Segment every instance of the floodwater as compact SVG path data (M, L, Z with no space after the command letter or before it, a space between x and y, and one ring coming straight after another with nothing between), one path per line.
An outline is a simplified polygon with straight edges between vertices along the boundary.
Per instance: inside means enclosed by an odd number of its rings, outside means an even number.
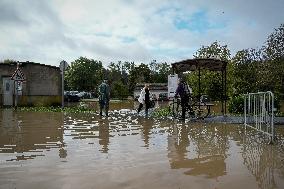
M64 113L15 112L10 109L0 109L0 189L49 189L56 188L65 189L114 188L118 189L131 188L180 189L190 188L231 189L247 188L251 189L258 188L265 189L284 188L284 125L277 128L278 144L268 146L266 138L252 130L245 130L242 125L219 124L208 124L200 122L181 123L174 120L145 118L141 116L126 114L116 111L110 112L110 117L102 118L94 113L82 113L78 114Z

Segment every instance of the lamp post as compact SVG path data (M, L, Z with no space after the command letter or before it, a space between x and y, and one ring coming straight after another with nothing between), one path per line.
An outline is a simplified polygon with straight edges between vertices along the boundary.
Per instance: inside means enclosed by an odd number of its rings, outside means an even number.
M59 65L61 71L62 79L62 108L64 108L64 73L68 66L68 63L64 60L63 59L60 63L60 67Z

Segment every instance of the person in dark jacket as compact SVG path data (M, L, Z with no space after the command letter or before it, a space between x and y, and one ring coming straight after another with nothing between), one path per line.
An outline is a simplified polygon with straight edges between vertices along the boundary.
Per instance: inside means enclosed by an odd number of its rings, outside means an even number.
M180 77L179 82L178 86L176 90L175 97L177 97L179 95L181 99L182 115L182 119L185 120L185 115L186 109L188 106L190 94L190 91L186 82L184 78L181 78Z
M102 112L104 108L105 110L105 115L108 116L109 103L110 99L110 91L108 83L107 85L107 80L104 80L99 86L98 88L99 94L100 113L100 116L102 116Z

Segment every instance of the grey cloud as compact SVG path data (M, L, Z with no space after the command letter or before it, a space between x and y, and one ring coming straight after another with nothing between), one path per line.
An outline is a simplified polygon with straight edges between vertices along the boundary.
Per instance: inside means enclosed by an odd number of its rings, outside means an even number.
M65 33L67 29L64 23L59 19L58 15L55 11L53 6L56 6L49 3L51 2L45 1L30 1L35 2L31 5L28 5L32 3L28 3L25 5L33 7L32 8L32 12L30 16L30 19L34 20L35 25L37 25L39 31L35 31L35 41L33 39L33 42L41 42L39 43L45 45L43 44L49 45L61 43L61 44L73 49L73 48L77 48L77 46L73 39L67 36ZM42 27L47 29L47 31L42 31Z
M27 23L22 17L17 10L17 7L13 6L14 5L10 2L12 1L5 0L1 1L0 2L0 24L3 25L18 25L18 24L22 25L23 24L27 24Z
M73 41L72 37L66 35L66 31L67 29L60 19L54 7L55 5L48 1L41 0L41 1L28 0L22 1L0 1L0 21L5 28L2 32L5 33L2 35L8 35L12 36L14 42L19 41L17 45L11 48L17 49L22 46L22 50L16 53L12 49L9 53L19 58L24 57L28 60L30 57L28 52L33 52L35 56L45 52L40 52L41 49L47 48L51 48L58 49L66 47L72 49L76 49L77 47L76 43ZM10 27L13 23L15 27ZM3 51L0 55L4 56ZM1 58L5 58L6 57L0 57Z
M81 23L73 22L71 28L69 23L65 23L61 20L57 0L23 0L19 1L13 0L0 0L0 22L1 26L0 33L0 59L10 58L15 59L27 60L45 63L57 62L61 59L71 60L80 56L95 57L107 62L120 60L139 61L148 62L153 58L162 60L176 60L182 58L191 57L195 49L199 48L203 45L208 45L216 40L228 45L233 51L257 46L262 44L269 33L283 21L283 0L276 0L272 1L264 0L255 0L247 1L243 0L235 1L220 0L208 1L177 1L173 2L169 0L165 0L143 1L136 0L130 3L126 1L121 6L134 11L138 19L133 20L134 23L139 22L139 24L134 24L136 32L130 36L136 39L135 41L129 38L111 41L117 34L122 36L121 31L116 30L117 25L103 27L104 31L93 29L92 24L93 19L84 19ZM209 30L202 34L184 30L178 30L174 27L172 18L177 15L189 14L202 8L208 12L208 17L210 23L227 21L225 28ZM109 32L109 35L98 35L94 38L88 37L101 32ZM84 8L90 2L80 2ZM165 10L163 15L158 15L159 10ZM89 16L92 16L91 8L88 8ZM98 22L103 26L104 22L104 18ZM110 15L110 19L116 15ZM159 52L152 50L157 48ZM168 7L170 12L166 12ZM85 34L87 30L90 34Z
M81 46L82 51L86 51L95 56L101 57L103 59L107 61L118 61L122 60L122 61L126 60L131 61L129 60L136 61L147 61L151 60L152 57L149 51L139 44L137 43L133 43L125 45L120 45L119 47L115 48L94 42L95 41L81 41L80 44L81 42L80 48Z
M56 25L60 27L61 23L56 14L53 10L52 6L48 1L44 0L39 1L29 0L15 1L17 0L1 0L0 3L0 21L5 23L6 24L36 24L40 24L40 22L45 22Z

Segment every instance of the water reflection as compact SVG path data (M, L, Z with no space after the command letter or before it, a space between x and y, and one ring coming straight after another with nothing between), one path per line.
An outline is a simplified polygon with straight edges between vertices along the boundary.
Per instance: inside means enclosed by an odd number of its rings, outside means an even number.
M246 133L249 137L243 137L243 150L242 155L244 163L248 169L255 177L258 183L260 189L264 189L277 188L280 186L275 177L275 175L280 174L282 178L284 178L284 174L283 170L284 166L283 155L283 149L277 145L268 145L267 141L262 136L249 129ZM279 167L282 168L279 171Z
M101 179L100 175L110 175L115 180L120 180L122 175L130 179L126 181L130 189L135 187L129 183L141 182L141 176L146 174L148 183L153 183L160 179L161 174L164 181L180 183L195 183L199 181L203 183L215 184L216 188L228 188L232 183L238 186L236 180L241 180L245 183L250 182L246 187L263 189L274 188L284 188L284 150L283 145L284 127L277 130L278 136L278 145L268 145L261 135L252 130L245 131L243 126L220 124L208 124L200 122L194 122L183 123L167 120L147 118L133 114L129 111L111 111L109 118L101 117L94 113L51 113L29 112L15 112L10 109L0 110L0 158L1 162L0 168L18 163L25 164L24 168L18 168L25 171L33 165L34 170L47 164L51 167L45 172L58 172L72 181L75 177L70 177L69 172L82 173L78 170L87 170L89 176L97 182ZM14 174L5 176L5 172L0 173L0 189L2 181L7 181L8 177L19 176L19 172L6 168ZM89 163L90 169L86 166L85 161ZM157 188L150 184L149 188ZM78 179L82 179L79 174Z
M101 152L106 153L108 152L109 138L109 122L107 119L105 122L101 122L101 124L99 126L99 143L102 147Z
M183 168L187 169L183 174L196 176L199 175L204 175L209 178L216 178L222 176L226 174L226 166L225 162L226 156L226 152L228 149L228 138L224 133L219 131L225 128L208 127L205 125L192 125L176 124L172 126L171 134L168 138L168 145L170 162L171 168L175 169L179 169Z
M109 111L109 117L101 117L97 114L69 114L65 119L65 124L64 128L66 137L72 137L72 139L92 139L90 138L98 139L98 143L101 147L100 152L104 153L108 153L109 149L110 142L110 138L134 135L138 135L140 133L140 129L143 128L142 126L144 118L143 119L132 115L128 115L127 113L116 111ZM145 137L147 141L147 133L145 133ZM146 129L145 132L149 132L149 130ZM93 144L95 142L90 142Z
M2 119L0 123L0 153L4 153L11 158L5 160L10 161L16 161L29 159L33 159L38 156L44 156L43 150L49 151L52 148L63 148L65 144L63 140L63 114L59 113L51 113L47 115L46 113L36 113L36 114L24 112L16 112L11 109L4 109L0 111ZM13 158L10 153L17 154ZM32 120L36 120L36 122L30 121Z
M142 126L141 128L142 132L141 130L142 139L145 145L144 146L144 147L149 148L149 143L150 137L152 130L152 129L154 125L154 121L153 119L149 119L139 118L138 121Z
M62 147L63 148L59 149L59 157L62 158L66 158L67 156L67 150L66 150Z

